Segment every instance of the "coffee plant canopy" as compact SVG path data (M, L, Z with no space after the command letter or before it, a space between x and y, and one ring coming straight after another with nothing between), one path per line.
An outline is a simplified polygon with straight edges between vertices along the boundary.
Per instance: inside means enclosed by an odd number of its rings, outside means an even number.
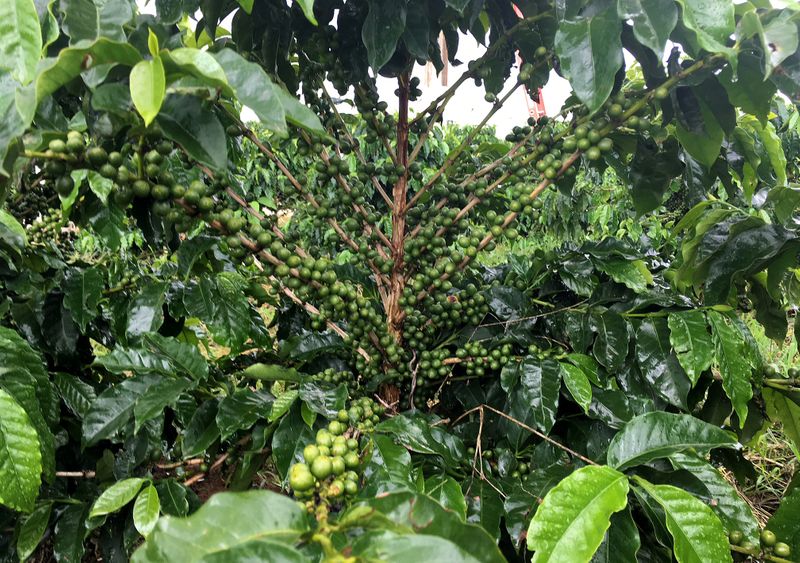
M800 486L792 486L764 528L736 488L754 477L747 447L774 424L800 449L800 376L764 361L746 321L753 317L771 339L785 340L800 298L799 170L800 8L791 2L701 0L154 0L154 15L143 14L131 0L3 0L0 4L0 513L2 560L219 561L527 561L544 562L792 560L800 554ZM556 117L521 120L502 140L486 125L513 95L535 95L555 71L573 90ZM447 127L465 82L484 88L488 111L467 128ZM462 74L427 105L415 69L456 67ZM458 44L470 35L481 45L477 59L465 60ZM605 201L599 179L613 174L621 188ZM601 207L618 222L609 232L595 225ZM377 85L395 84L394 99L382 99Z

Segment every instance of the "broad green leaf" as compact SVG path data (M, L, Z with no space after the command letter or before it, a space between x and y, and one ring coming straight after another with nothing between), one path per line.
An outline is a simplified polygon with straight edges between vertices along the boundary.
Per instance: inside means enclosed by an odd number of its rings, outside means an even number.
M662 318L649 318L642 321L636 331L636 353L639 366L643 376L649 382L654 393L669 403L684 411L688 409L687 398L691 386L691 382L680 365L676 356L671 351L667 321Z
M96 39L102 36L117 41L125 41L126 37L122 27L132 19L134 15L131 3L126 0L61 0L60 9L64 16L62 26L64 31L70 38L70 44L75 44L82 41Z
M116 512L133 500L139 492L146 480L141 478L128 478L114 483L105 490L95 501L92 506L90 513L90 517L100 516Z
M455 465L466 456L466 448L460 438L450 433L444 427L432 425L432 420L420 414L402 414L387 419L375 427L375 432L390 434L403 445L412 451L441 456L447 464Z
M734 82L733 77L733 71L731 67L727 67L720 72L720 81L724 87L732 104L740 108L744 112L756 117L762 124L766 123L770 108L770 104L777 88L772 82L763 77L761 57L750 54L740 53L738 59L737 76ZM783 173L785 184L785 169Z
M164 100L166 84L163 64L159 57L138 62L130 72L130 88L131 98L135 107L147 126L153 121L158 114Z
M768 521L766 528L775 533L781 542L788 544L791 548L792 558L796 558L796 554L800 551L800 527L797 522L800 522L800 487L795 487L791 492L782 498L778 509Z
M628 507L622 511L616 513L611 516L610 525L600 546L592 558L591 563L604 563L633 562L637 561L637 553L641 545L639 531Z
M781 17L775 17L763 28L762 47L764 53L769 55L768 64L765 64L765 78L769 77L772 73L773 69L777 67L788 57L797 52L800 33L795 22L791 22Z
M131 371L137 374L160 374L169 375L175 372L175 366L166 358L160 354L141 349L127 348L118 345L115 349L105 355L96 358L93 365L102 367L112 373L121 374Z
M243 561L278 561L282 563L304 563L308 562L308 556L291 545L284 542L267 539L255 539L237 545L224 551L212 553L202 558L202 563L225 563Z
M191 157L215 170L225 169L227 163L227 149L225 131L217 117L211 109L207 108L200 99L195 96L172 94L165 101L158 114L157 121L166 136L180 145Z
M27 238L25 229L13 215L0 208L0 238L6 242L12 244L20 250L27 245Z
M699 451L706 451L720 447L734 447L736 442L728 433L691 415L662 412L650 412L635 417L626 424L621 431L616 434L608 446L607 463L611 466L621 470L645 463L693 448Z
M452 511L457 514L462 521L465 521L467 509L466 501L459 485L453 478L443 474L438 474L426 479L424 485L424 493L445 508Z
M184 373L196 380L202 380L207 377L209 368L208 363L196 346L182 342L174 338L163 336L157 333L148 333L144 338L146 345L152 350L170 362L172 372Z
M200 79L212 87L221 89L224 94L232 95L233 91L228 84L225 72L221 65L208 51L192 48L180 48L166 51L161 55L167 75L184 73Z
M661 59L668 39L678 20L678 10L673 0L617 0L617 10L621 19L631 19L633 32L638 41L653 51L656 56Z
M61 372L57 372L54 377L54 383L63 402L79 419L83 418L93 402L96 398L95 389L74 375Z
M682 146L695 160L704 165L706 169L710 169L718 157L724 136L724 133L712 110L706 104L703 100L697 100L702 116L703 131L695 132L687 129L680 123L676 125L676 135Z
M362 514L362 519L366 522L374 521L377 527L415 537L436 537L450 541L456 549L447 560L462 561L479 561L485 563L505 561L495 541L484 529L477 525L463 522L457 513L445 508L426 495L410 492L393 492L366 500L351 507L350 512L363 511L364 507L372 508L375 512Z
M104 288L104 275L96 268L90 267L82 270L73 270L71 275L66 280L64 286L64 306L71 312L73 320L80 326L81 331L85 331L88 324L99 314L98 306L102 298L102 292Z
M556 54L560 62L561 68L579 99L593 112L600 108L612 91L616 74L623 63L623 57L621 39L621 23L615 8L609 7L587 15L577 16L573 19L560 22L555 38Z
M636 483L646 491L663 509L667 527L674 540L674 554L678 563L706 563L710 561L722 563L732 561L727 535L719 519L708 506L685 491L671 485L654 485L637 476Z
M571 561L578 563L590 561L603 540L612 515L627 506L628 478L623 474L607 466L586 466L574 472L549 491L538 507L528 529L527 538L528 548L534 551L533 563Z
M648 286L653 284L653 278L646 265L643 260L613 259L597 260L597 268L609 275L615 281L623 284L637 293L642 293L646 291Z
M23 519L19 527L19 531L16 543L17 554L20 561L25 561L36 549L41 541L50 519L52 504L48 502L39 506L32 512Z
M387 531L369 532L363 536L355 547L354 554L358 556L358 560L373 561L393 561L399 563L410 563L419 559L420 554L425 554L425 558L434 561L450 561L464 563L477 563L481 561L474 554L453 542L441 537L425 535L403 535Z
M311 131L324 134L325 131L317 115L313 111L303 104L282 87L276 86L276 94L284 109L286 121L296 126Z
M711 366L713 360L712 355L712 339L708 330L704 313L699 310L690 310L670 313L667 320L670 331L670 340L679 361L691 381L692 385L696 384L701 374Z
M54 529L53 553L56 561L60 563L76 563L82 560L84 552L84 539L88 534L88 530L85 524L88 516L89 509L88 505L81 503L67 505L62 511L57 520Z
M132 563L170 563L176 561L188 563L199 562L208 556L221 557L227 552L254 539L262 539L291 545L309 530L306 512L294 500L273 492L258 490L239 493L219 493L213 496L196 512L184 519L168 516L160 518L147 540L133 555Z
M364 487L365 494L373 496L395 490L415 490L411 474L411 457L408 450L404 447L395 443L389 435L373 434L371 453L365 463L363 472L366 479Z
M592 351L598 362L611 371L615 371L621 368L627 356L629 344L628 324L622 316L612 311L607 311L593 317L597 335Z
M299 396L299 391L295 389L291 389L286 391L285 391L277 396L271 408L270 414L268 418L270 422L275 421L288 412L291 407Z
M300 399L313 411L329 419L335 418L338 411L344 409L348 398L347 388L345 384L334 385L315 382L305 382L300 384L299 393Z
M301 414L301 407L296 403L280 421L272 439L272 447L274 462L279 474L284 477L288 474L289 468L293 463L303 461L303 450L306 445L314 441L314 433L304 421Z
M166 407L174 404L183 392L193 387L195 383L187 379L180 378L178 379L165 379L147 389L136 401L134 405L134 433L137 433L144 423L161 415Z
M286 133L285 116L284 109L276 91L277 87L259 65L250 62L231 49L223 49L213 55L224 70L229 84L240 102L254 111L259 119L268 129L281 133Z
M267 364L257 363L249 366L241 372L244 377L267 381L282 381L299 382L303 379L302 375L293 368L275 364Z
M783 431L792 442L796 448L800 449L800 405L794 401L788 396L780 391L765 386L762 390L762 395L766 405L766 410L769 417L773 422L781 424Z
M134 503L133 512L133 519L134 525L139 533L143 536L147 537L155 527L160 513L160 502L158 493L155 487L151 483L140 491Z
M216 421L221 437L225 439L237 430L249 428L259 420L264 420L268 419L275 398L264 389L256 391L248 389L241 389L223 399L219 404Z
M216 417L218 412L219 400L209 400L200 404L200 405L194 413L183 435L183 446L182 451L184 458L192 457L202 453L216 440L220 437L220 433L216 423Z
M39 440L36 430L32 425L25 410L7 393L0 388L0 503L10 508L28 512L32 510L41 484L42 462Z
M314 0L294 0L294 3L299 4L303 12L306 17L313 25L317 25L317 21L313 12Z
M562 372L561 365L556 361L551 359L539 360L531 356L526 356L519 362L511 362L504 367L501 373L501 385L508 395L510 409L509 414L524 423L530 425L547 434L554 425L558 406ZM505 425L509 430L509 440L517 446L522 436L527 436L527 432L509 421Z
M42 35L38 15L33 0L6 0L0 4L0 50L0 68L11 70L12 76L21 83L25 85L33 80L42 49Z
M711 326L716 360L723 379L723 386L737 413L742 427L747 417L748 408L747 404L753 396L751 381L751 367L743 359L745 355L745 342L741 333L728 316L713 310L708 310L707 317Z
M103 64L117 63L132 67L141 61L142 57L134 46L128 43L120 43L104 38L99 38L93 43L85 47L72 47L60 50L57 58L46 59L39 69L39 73L36 79L36 102L40 103L43 99L52 94L59 88L79 76L84 69L84 64L88 57L95 66Z
M158 376L148 374L126 379L109 387L98 396L92 403L83 420L82 429L82 441L83 447L91 446L104 439L113 439L117 432L125 426L131 418L136 400L152 386L160 382L162 378Z
M368 0L369 10L362 29L362 39L367 51L369 64L376 74L390 59L405 28L407 9L407 0Z
M189 503L187 497L187 488L173 479L161 479L153 483L159 495L160 509L163 514L174 516L187 516L189 509Z
M10 395L18 405L24 409L30 423L35 429L41 454L40 459L44 478L49 481L53 479L55 468L55 439L50 428L59 422L59 413L58 397L46 371L41 356L18 333L6 327L0 327L0 388Z
M757 546L759 539L759 525L749 505L739 494L729 481L724 478L717 469L698 456L686 453L676 453L669 457L674 468L688 471L694 475L708 494L704 500L709 504L720 519L728 532L736 530L743 532L745 539Z
M733 3L727 0L677 0L682 9L682 24L695 33L699 45L704 49L712 53L722 53L729 57L730 62L735 65L736 52L724 45L735 30L734 9Z
M133 340L147 333L156 332L161 326L164 320L163 307L167 287L166 283L150 283L142 288L136 296L129 302L128 309L126 332L127 337Z
M505 526L515 546L518 550L523 547L531 520L539 505L539 501L555 486L572 473L573 469L561 464L555 464L545 468L535 468L514 485L507 497L503 500L502 509ZM492 490L488 484L483 488ZM498 524L501 516L497 514Z
M579 404L587 412L593 395L591 385L586 375L581 368L567 363L560 363L562 379L567 389L577 404Z

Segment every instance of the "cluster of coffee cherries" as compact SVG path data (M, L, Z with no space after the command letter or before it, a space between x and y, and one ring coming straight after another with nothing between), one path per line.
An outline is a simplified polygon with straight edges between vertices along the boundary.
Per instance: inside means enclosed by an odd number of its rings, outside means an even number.
M559 357L563 352L558 348L547 346L541 346L536 343L530 343L527 348L528 355L540 360Z
M760 534L760 546L756 546L751 542L745 540L743 532L738 530L731 531L729 534L729 540L731 544L742 548L755 556L762 554L770 554L783 559L789 558L792 553L791 547L786 542L781 542L775 533L768 529L763 529Z
M467 376L485 376L487 373L496 372L501 369L512 359L513 346L507 342L490 349L485 344L480 341L470 341L456 351L456 357L462 360L461 364Z
M74 234L71 230L62 228L63 219L60 209L50 209L32 221L26 228L26 235L29 244L38 246L51 244L60 245L72 238Z
M320 429L316 435L315 443L307 445L303 451L304 462L294 464L289 471L289 485L298 499L309 500L309 508L313 508L315 495L328 501L336 501L342 497L355 495L358 491L359 473L361 462L359 451L359 441L353 435L352 428L348 428L346 424L335 419L329 423L327 429Z
M333 368L328 368L311 376L312 381L320 383L326 383L335 385L344 384L350 389L353 390L358 387L358 383L354 375L349 371L338 371Z

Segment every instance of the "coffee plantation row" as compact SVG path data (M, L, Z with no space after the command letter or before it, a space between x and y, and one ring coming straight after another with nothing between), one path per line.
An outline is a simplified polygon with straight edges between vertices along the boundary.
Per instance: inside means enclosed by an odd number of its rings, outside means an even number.
M766 361L748 327L753 318L774 341L785 342L799 302L800 8L723 0L238 0L155 0L153 16L128 0L8 0L0 6L2 128L0 134L0 559L11 561L348 561L718 562L750 559L785 563L800 558L800 480L792 480L774 514L757 514L739 491L754 480L751 447L768 428L778 429L800 449L800 379L796 369ZM556 116L521 119L501 140L487 124L513 96L536 95L554 72L568 80L573 92ZM466 82L484 89L487 112L466 128L451 127ZM440 73L446 64L461 72L427 107L419 69L429 63ZM464 61L458 45L472 36L482 46L478 58ZM396 86L393 100L378 95L387 80ZM611 175L619 186L603 199Z

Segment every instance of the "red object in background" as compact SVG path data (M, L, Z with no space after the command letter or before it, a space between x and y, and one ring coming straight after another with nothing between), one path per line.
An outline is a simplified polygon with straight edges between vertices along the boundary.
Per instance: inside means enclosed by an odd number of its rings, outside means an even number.
M546 115L546 112L544 103L543 92L541 88L538 89L535 95L531 94L527 87L524 87L523 92L528 110L530 116L537 119ZM524 16L520 9L515 4L511 4L516 14L519 18L523 18ZM517 62L521 67L522 61L521 57L517 53Z

